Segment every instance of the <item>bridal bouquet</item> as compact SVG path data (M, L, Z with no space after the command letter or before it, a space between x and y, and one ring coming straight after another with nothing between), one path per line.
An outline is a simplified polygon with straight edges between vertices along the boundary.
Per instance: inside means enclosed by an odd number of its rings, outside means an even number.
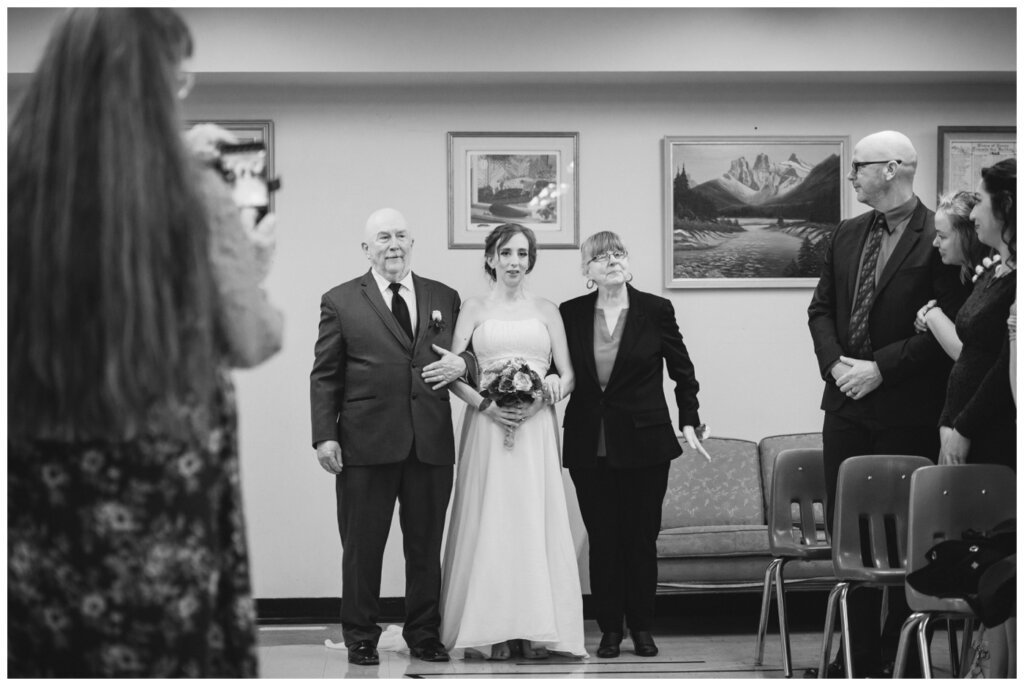
M481 395L492 400L498 407L523 407L544 396L543 379L529 367L522 358L513 358L506 361L496 363L484 369L481 375ZM504 442L504 446L510 450L514 445L515 428L506 426Z

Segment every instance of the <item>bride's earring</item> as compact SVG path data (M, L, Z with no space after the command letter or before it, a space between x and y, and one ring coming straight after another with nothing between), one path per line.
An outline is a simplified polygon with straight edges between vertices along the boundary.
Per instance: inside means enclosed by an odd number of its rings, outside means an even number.
M595 285L595 284L594 280L590 279L588 279L585 285L588 290L592 289Z

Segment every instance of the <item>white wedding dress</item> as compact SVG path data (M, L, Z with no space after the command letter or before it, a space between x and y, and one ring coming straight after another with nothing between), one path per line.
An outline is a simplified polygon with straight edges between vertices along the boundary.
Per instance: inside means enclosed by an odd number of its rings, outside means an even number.
M505 428L469 407L463 425L455 492L444 557L441 603L442 641L449 650L475 648L489 656L490 645L511 639L527 639L558 652L585 657L581 586L561 473L557 420L554 407L546 407L517 428L513 448L504 447ZM552 351L546 326L538 319L511 321L487 319L473 333L473 346L481 368L515 357L523 358L542 378L546 375Z

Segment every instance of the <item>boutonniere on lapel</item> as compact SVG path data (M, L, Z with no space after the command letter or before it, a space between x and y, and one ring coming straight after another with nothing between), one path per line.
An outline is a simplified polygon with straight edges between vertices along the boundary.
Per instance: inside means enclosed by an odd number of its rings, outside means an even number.
M433 310L431 313L431 321L430 325L432 329L439 332L444 330L446 326L442 314L439 310Z

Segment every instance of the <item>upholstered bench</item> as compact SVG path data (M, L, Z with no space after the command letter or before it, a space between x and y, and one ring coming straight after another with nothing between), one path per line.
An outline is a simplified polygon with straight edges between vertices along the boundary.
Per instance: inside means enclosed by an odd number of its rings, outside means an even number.
M703 443L713 459L710 463L682 442L685 453L672 463L662 517L662 530L657 542L660 593L695 592L713 590L760 590L770 558L768 548L766 514L767 494L775 459L780 451L791 448L821 448L821 435L816 433L768 437L760 442L726 438L710 438ZM830 561L813 563L793 563L787 567L787 580L815 580L821 588L832 575Z

